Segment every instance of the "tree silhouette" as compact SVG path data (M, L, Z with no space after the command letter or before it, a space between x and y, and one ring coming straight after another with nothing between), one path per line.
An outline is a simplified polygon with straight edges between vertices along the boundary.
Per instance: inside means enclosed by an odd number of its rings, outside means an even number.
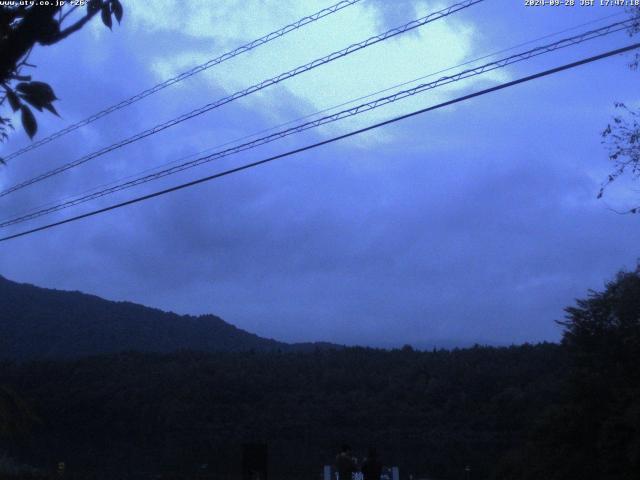
M31 139L37 133L37 122L32 107L41 112L45 109L57 115L53 102L57 99L51 86L44 82L32 80L31 75L25 75L22 70L34 66L28 63L29 54L36 45L49 46L60 42L81 29L95 16L100 14L102 21L108 28L112 28L112 16L119 24L123 15L123 8L119 0L88 0L86 4L86 10L80 15L79 5L71 6L68 1L63 5L55 5L62 2L46 2L50 5L22 5L20 1L12 5L0 5L0 89L4 93L0 100L0 105L8 103L14 113L19 113L23 127ZM0 116L0 141L6 141L9 130L14 130L10 117Z
M609 150L609 159L613 162L614 168L602 185L597 198L603 197L606 188L617 179L627 173L631 174L632 178L636 180L640 179L640 112L629 107L620 101L614 105L620 113L612 118L612 122L602 131L603 142ZM640 33L640 8L636 7L629 11L635 21L628 31L630 37ZM633 70L638 70L640 63L640 53L636 53L629 67ZM640 213L640 206L634 206L621 213Z
M584 480L636 480L640 466L640 373L637 362L640 357L640 264L633 272L621 272L600 292L591 291L588 297L577 301L576 305L566 309L566 321L559 322L564 328L562 344L569 358L559 400L544 412L531 434L530 445L509 466L510 475L502 475L503 478L569 480L577 478Z

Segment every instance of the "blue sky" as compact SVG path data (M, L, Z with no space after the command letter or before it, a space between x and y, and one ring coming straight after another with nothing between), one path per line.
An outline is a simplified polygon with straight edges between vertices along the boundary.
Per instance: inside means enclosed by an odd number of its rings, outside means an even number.
M639 105L638 74L626 68L629 57L617 57L400 122L389 127L165 197L2 244L0 273L8 278L52 288L79 290L116 300L128 300L181 313L214 313L244 329L286 341L328 341L374 345L531 342L558 339L563 309L591 288L597 289L618 270L635 266L640 225L636 217L615 215L606 206L625 207L640 196L638 186L624 180L607 192L604 201L595 199L600 183L611 169L599 134L613 114L615 100ZM423 75L587 22L595 22L580 29L595 28L623 17L600 19L623 11L617 7L525 7L521 1L489 0L462 12L240 100L1 200L3 217L92 188ZM223 1L155 2L125 2L125 19L110 32L98 20L62 44L34 51L34 78L51 82L60 100L56 106L64 119L42 115L38 138L195 65L331 4L327 1ZM0 172L0 186L6 187L286 70L444 6L445 2L364 0L359 4L218 66L13 161ZM50 217L60 218L306 144L502 82L629 43L628 35L620 33L424 94L358 117L284 140ZM21 131L2 147L6 154L29 142ZM577 29L539 43L575 34Z

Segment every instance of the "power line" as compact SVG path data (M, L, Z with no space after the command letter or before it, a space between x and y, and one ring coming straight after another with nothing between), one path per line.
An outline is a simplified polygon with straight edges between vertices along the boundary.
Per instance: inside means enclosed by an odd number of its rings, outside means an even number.
M345 48L276 76L187 113L132 136L49 171L15 185L0 192L1 197L61 173L117 149L152 135L238 99L249 95L293 77L388 39L407 32L470 7L486 0L465 0L390 30L382 34L371 37L361 42L353 44Z
M70 195L60 199L31 207L10 217L5 217L2 222L7 221L14 217L26 215L39 210L78 198L82 195L97 191L101 189L136 177L143 174L155 171L160 169L223 147L237 143L278 129L354 103L361 100L367 99L403 86L409 85L421 80L462 67L524 46L596 23L615 17L625 15L625 12L619 12L592 20L524 42L472 59L456 65L452 66L400 83L346 101L284 122L207 148L143 170L84 190L76 194Z
M466 95L381 122L309 145L292 150L215 174L142 196L109 206L42 226L0 238L0 242L6 241L49 229L79 220L171 193L235 173L255 167L338 141L409 118L431 111L442 108L510 87L554 74L616 55L640 48L640 42L631 45L613 50L594 56L547 70Z
M627 15L626 12L621 11L616 13L610 14L557 31L490 53L463 62L416 78L389 86L384 88L317 111L284 122L207 148L143 170L84 190L76 194L70 195L60 199L35 206L9 217L2 219L0 223L8 221L15 217L22 216L62 203L76 199L82 196L136 177L180 162L226 146L235 144L241 141L246 140L319 115L392 90L466 66L516 49L525 46L597 23L616 17Z
M90 188L69 196L32 207L25 211L3 219L0 223L8 221L15 217L27 215L42 209L79 198L84 195L136 177L160 169L223 147L237 143L278 129L354 103L410 84L478 62L549 38L612 18L626 15L626 12L619 12L592 20L505 48L428 74L384 88L350 100L305 115L225 142L178 158L108 182Z
M476 67L462 71L450 76L442 77L435 81L423 84L362 104L275 133L168 168L117 185L20 216L0 223L0 228L22 223L58 211L68 208L171 175L216 160L264 145L288 136L366 112L420 93L445 85L456 82L533 58L540 55L575 45L627 29L631 24L632 20L626 20L567 38Z
M27 152L35 149L112 113L139 101L172 85L195 75L201 72L272 41L300 28L357 3L362 0L343 0L333 5L308 16L302 18L297 21L230 51L168 79L156 85L100 111L76 123L70 125L48 136L30 144L4 157L5 162L11 160Z

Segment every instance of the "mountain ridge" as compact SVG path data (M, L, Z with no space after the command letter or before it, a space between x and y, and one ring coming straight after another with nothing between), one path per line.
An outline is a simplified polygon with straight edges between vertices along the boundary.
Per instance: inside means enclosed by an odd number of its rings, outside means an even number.
M195 350L207 352L228 351L311 350L317 348L341 348L340 346L324 342L291 344L260 336L241 329L212 314L198 315L182 315L126 301L111 301L98 296L81 292L45 288L26 283L18 283L0 275L0 358L19 360L62 359L130 351L167 353L179 350Z

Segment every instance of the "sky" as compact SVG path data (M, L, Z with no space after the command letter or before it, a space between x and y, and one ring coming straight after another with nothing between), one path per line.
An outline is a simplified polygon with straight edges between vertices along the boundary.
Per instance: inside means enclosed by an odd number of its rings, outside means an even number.
M55 289L78 290L114 300L127 300L183 314L213 313L240 328L283 341L320 341L377 346L438 346L559 341L563 309L638 261L640 222L636 216L615 214L640 198L639 184L622 178L596 200L600 185L612 169L600 134L615 113L614 101L639 106L638 73L628 69L629 56L619 56L433 111L354 137L139 204L1 244L0 274L10 279ZM268 88L0 199L2 219L180 159L218 150L220 145L435 72L552 34L558 34L483 61L511 54L625 18L621 7L525 7L524 1L490 0ZM53 85L61 118L40 114L38 139L185 70L332 4L331 0L193 0L186 2L155 0L151 2L125 2L123 23L110 31L97 19L59 45L35 48L30 61L38 66L30 74ZM175 85L14 160L0 170L0 189L7 187L292 68L447 6L446 2L366 0ZM484 88L631 43L624 31L412 97L392 105L304 133L0 232L7 235L303 146ZM21 130L0 148L7 155L30 142Z

